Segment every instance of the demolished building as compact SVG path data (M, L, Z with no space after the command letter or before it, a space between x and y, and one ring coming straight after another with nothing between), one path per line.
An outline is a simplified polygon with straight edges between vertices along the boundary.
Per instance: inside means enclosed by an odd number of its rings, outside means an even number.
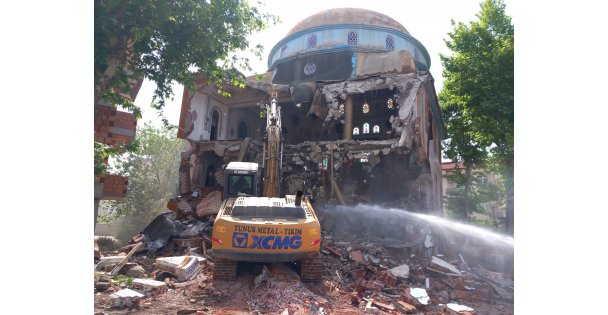
M233 97L225 97L201 75L195 90L184 90L178 136L190 143L190 150L183 152L180 167L180 195L166 204L172 212L161 214L126 246L102 259L95 267L128 274L141 265L144 279L135 279L129 291L107 281L97 281L96 310L142 304L133 314L170 313L186 314L234 312L280 314L359 314L363 313L470 314L513 314L513 240L478 228L465 227L425 213L442 214L442 190L440 141L444 134L426 51L399 23L380 13L356 9L336 9L319 13L300 22L274 47L269 58L269 69L262 79L250 77L244 88L222 85ZM212 272L218 262L214 253L213 220L223 201L224 167L232 161L258 162L263 167L266 121L263 106L275 92L281 107L283 142L281 172L283 194L292 194L301 189L310 195L323 227L320 247L324 281L303 284L294 264L244 264L241 273L249 276L225 283ZM132 255L135 267L126 265Z
M264 75L248 77L244 89L226 85L221 88L232 95L226 98L202 76L198 78L195 90L184 90L178 133L178 137L189 141L190 150L182 153L180 168L180 193L222 191L224 166L230 161L246 161L264 164L263 140L266 121L263 105L268 103L272 94L276 93L283 117L282 194L293 194L299 189L312 196L316 209L331 201L347 204L365 203L396 206L413 211L441 214L442 205L441 152L440 142L444 137L444 129L434 87L434 81L429 71L430 57L424 46L397 21L381 13L360 9L332 9L315 14L298 23L271 51L268 58L268 70Z

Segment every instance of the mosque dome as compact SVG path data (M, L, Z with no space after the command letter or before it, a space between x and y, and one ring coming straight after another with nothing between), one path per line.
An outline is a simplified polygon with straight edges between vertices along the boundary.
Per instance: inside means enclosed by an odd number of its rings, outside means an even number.
M298 23L288 32L287 37L298 32L316 27L322 26L343 24L362 25L375 25L393 29L404 33L409 34L405 27L392 18L376 11L356 8L338 8L323 11L308 17Z
M385 14L369 10L356 8L337 8L319 12L304 19L296 24L272 49L268 57L268 69L273 72L273 83L290 84L320 80L342 80L351 78L359 53L389 53L393 51L406 51L411 55L418 70L428 70L430 66L430 57L424 46L408 32L402 24Z

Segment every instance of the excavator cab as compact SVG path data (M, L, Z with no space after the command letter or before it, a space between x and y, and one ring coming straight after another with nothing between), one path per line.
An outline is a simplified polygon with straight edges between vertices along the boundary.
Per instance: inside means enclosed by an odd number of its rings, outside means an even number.
M249 196L259 196L259 184L260 172L257 163L243 162L230 162L226 168L225 172L226 178L226 185L224 185L224 195L228 197Z

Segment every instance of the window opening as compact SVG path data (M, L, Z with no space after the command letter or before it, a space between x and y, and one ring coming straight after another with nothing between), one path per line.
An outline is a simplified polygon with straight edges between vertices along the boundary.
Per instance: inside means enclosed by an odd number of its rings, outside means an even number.
M229 175L228 184L229 192L228 190L228 195L233 195L231 196L237 195L240 193L249 194L249 195L253 194L253 175Z
M212 116L212 122L210 136L210 141L217 140L219 124L219 112L216 110L214 110Z
M390 35L387 35L385 39L385 43L386 49L391 51L394 50L394 37Z
M373 128L373 133L379 133L380 131L380 129L379 125L374 125Z
M311 49L316 47L317 42L317 38L316 34L312 34L307 37L307 49Z
M238 125L238 132L237 132L239 139L245 139L248 135L248 128L247 124L243 121L240 121Z
M369 134L369 123L364 123L363 126L363 134Z
M359 33L352 31L348 33L347 38L347 42L349 46L357 46L358 44L358 34Z
M353 130L353 135L359 135L359 129L358 127L354 127Z

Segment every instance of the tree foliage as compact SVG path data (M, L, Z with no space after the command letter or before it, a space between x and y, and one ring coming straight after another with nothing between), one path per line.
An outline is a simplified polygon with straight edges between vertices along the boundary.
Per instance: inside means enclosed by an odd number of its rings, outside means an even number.
M141 118L141 109L133 103L128 95L134 82L142 78L147 78L156 84L152 107L156 108L159 116L165 126L170 126L163 113L165 99L173 97L172 83L177 82L193 90L195 74L206 74L211 84L227 81L234 85L243 86L243 79L237 69L250 70L249 59L238 55L248 48L260 59L262 47L249 48L248 35L265 28L269 22L275 23L278 19L253 7L245 0L94 0L94 104L104 103L123 108L133 113L136 118ZM125 152L131 152L137 148L137 143L125 146L111 146L95 143L95 176L107 172L107 167L103 161L109 157Z
M468 202L470 213L490 214L486 205L492 202L497 202L500 208L504 208L504 181L499 179L494 183L489 182L484 174L479 171L473 171L470 180L470 190L467 195L465 194L466 172L462 171L451 171L446 176L449 181L456 184L456 188L447 191L445 201L445 207L449 216L455 218L462 218L466 202L465 198L469 198ZM493 224L496 222L483 222L487 224L489 223Z
M236 72L237 68L250 70L248 58L239 57L236 53L248 49L249 43L247 36L256 31L266 28L268 22L277 20L274 16L261 12L255 7L250 6L246 0L95 0L94 9L95 46L94 51L95 105L102 99L132 111L137 118L141 117L140 110L127 98L120 93L130 91L129 81L145 77L155 82L156 86L153 106L158 109L164 123L168 124L162 113L165 99L172 97L171 82L175 81L189 88L194 88L194 74L199 73L205 74L212 83L218 83L226 79L226 73L232 74L228 78L234 85L242 82ZM258 45L252 51L260 57L262 47Z
M453 54L441 56L443 67L444 85L439 97L443 116L449 139L445 143L445 153L448 158L464 162L467 167L478 167L487 166L503 175L506 182L507 212L510 217L510 228L512 228L513 172L514 144L513 138L514 132L514 30L510 17L505 13L505 3L501 0L486 0L480 6L482 10L475 16L479 19L468 24L451 22L455 29L448 34L449 38L444 41Z
M175 131L165 128L157 129L146 123L144 127L138 128L136 140L141 144L136 152L129 152L116 157L115 164L116 172L120 175L129 177L129 184L126 197L122 200L105 202L104 208L111 210L107 220L123 219L123 232L127 239L144 227L158 214L166 211L166 203L177 194L179 175L178 171L181 152L185 143L176 137Z

